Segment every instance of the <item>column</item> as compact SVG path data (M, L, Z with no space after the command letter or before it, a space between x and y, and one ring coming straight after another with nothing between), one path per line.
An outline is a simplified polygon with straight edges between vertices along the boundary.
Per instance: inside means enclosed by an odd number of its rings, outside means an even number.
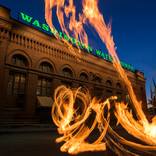
M53 100L54 93L56 88L61 85L61 80L57 79L58 78L53 78L52 85L52 98Z
M25 111L27 115L31 117L35 115L37 99L36 93L37 85L38 76L36 74L32 73L28 73L27 78L28 82L27 80L26 94L26 98Z
M5 57L7 53L7 51L8 41L7 41L3 40L5 41L0 41L0 108L3 108L4 104L5 105L7 96L7 92L6 91L7 87L7 83L8 77L7 79L8 75L8 70L9 69L5 68Z

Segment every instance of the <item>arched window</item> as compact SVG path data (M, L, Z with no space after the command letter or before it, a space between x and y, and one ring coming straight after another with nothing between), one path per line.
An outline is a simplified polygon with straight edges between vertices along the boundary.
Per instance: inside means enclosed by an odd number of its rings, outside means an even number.
M84 72L80 74L80 80L84 81L88 81L88 77L86 73L85 74Z
M12 70L9 72L8 83L8 95L14 95L22 97L21 95L25 95L26 83L26 75L25 71L16 71ZM12 61L11 59L13 65L14 65L18 66L22 68L22 67L26 67L28 66L28 62L26 58L25 57L25 56L19 54L15 54L14 56L13 54Z
M96 83L101 83L102 79L100 77L96 76L94 76L92 80L93 81Z
M17 54L13 56L12 59L12 64L18 66L23 67L27 67L28 66L28 62L26 58L22 55L18 54Z
M42 62L39 67L40 70L44 72L50 73L53 72L53 68L51 64L47 62Z
M107 86L110 87L112 86L112 82L109 80L107 80L106 83Z
M38 79L36 94L38 96L43 96L50 97L52 94L52 78L51 78L44 76L39 76ZM48 62L45 61L43 62L39 65L39 69L43 72L47 73L51 73L55 70L53 70L53 66Z
M118 89L121 89L122 88L120 83L118 82L116 85L117 90Z
M68 77L73 77L73 72L71 71L72 70L66 67L64 69L63 67L62 74L63 76Z

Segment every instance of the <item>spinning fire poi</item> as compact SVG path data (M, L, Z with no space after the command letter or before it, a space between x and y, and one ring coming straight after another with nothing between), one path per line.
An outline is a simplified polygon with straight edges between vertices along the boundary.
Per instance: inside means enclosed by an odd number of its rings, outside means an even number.
M117 97L112 97L108 98L104 103L100 101L95 98L92 99L87 91L83 91L79 88L74 90L72 90L63 86L58 87L55 91L54 99L54 103L52 109L52 118L54 122L58 127L58 131L63 137L57 138L56 142L66 142L61 146L61 151L67 152L72 154L76 154L80 152L89 151L102 151L106 150L106 145L113 144L115 153L120 155L123 151L130 155L138 155L126 149L124 145L128 146L141 151L151 151L156 150L156 117L153 118L151 123L147 120L146 116L143 111L141 106L141 102L137 100L132 85L120 63L120 61L117 55L114 42L111 33L111 26L106 24L103 16L100 12L98 6L98 0L82 0L82 12L79 16L79 20L76 19L76 8L74 4L73 0L68 0L68 6L65 2L65 0L45 0L45 16L47 23L50 27L52 31L55 29L52 20L52 11L55 6L58 19L61 28L64 33L69 36L69 31L72 32L73 36L74 37L81 42L83 42L87 48L88 42L87 32L83 29L87 21L97 32L99 36L105 45L108 51L112 58L114 67L121 77L127 88L129 96L134 107L138 119L135 119L125 103L116 101ZM122 126L129 134L145 143L146 145L126 140L126 139L120 136L111 128L109 123L110 117L110 101L114 101L115 105L115 109L114 113L119 122ZM87 141L87 140L95 129L98 129L99 135L96 140L92 141ZM76 99L79 99L83 105L83 109L79 113L75 107ZM65 25L64 14L69 20L69 26L67 29ZM75 51L74 50L71 45L64 40L65 44L69 46L71 52ZM88 125L88 121L90 116L94 116L90 126ZM104 115L104 112L107 108L107 114ZM115 138L116 141L112 140Z

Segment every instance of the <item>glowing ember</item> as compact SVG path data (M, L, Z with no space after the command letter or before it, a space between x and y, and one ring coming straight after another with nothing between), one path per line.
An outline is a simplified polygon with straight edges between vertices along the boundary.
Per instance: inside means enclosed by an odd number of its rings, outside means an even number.
M109 53L112 57L113 61L113 65L121 77L126 86L131 100L138 118L139 119L135 120L130 110L128 109L127 104L121 103L116 102L115 107L115 115L118 121L127 132L142 141L151 146L145 146L128 141L121 137L116 133L109 127L109 120L110 112L109 114L110 104L109 100L111 99L115 100L116 96L111 98L102 103L94 98L92 100L88 94L80 91L80 89L74 90L73 91L65 87L60 87L56 89L55 94L54 104L52 110L52 117L55 123L58 127L58 132L63 135L63 136L55 141L60 142L65 141L65 144L61 147L61 151L68 152L74 154L81 152L88 151L92 151L105 150L107 145L103 142L104 138L108 141L107 144L111 149L110 143L115 146L115 151L118 155L122 151L130 153L130 152L120 145L124 144L140 150L156 150L156 147L151 145L156 145L156 118L153 118L152 123L149 123L142 109L141 104L137 99L134 93L133 88L124 70L121 65L118 57L116 51L115 44L111 35L111 29L110 25L106 25L103 16L100 12L98 8L98 0L82 0L82 14L79 14L79 21L76 20L76 8L74 5L73 0L69 0L68 6L66 5L65 0L45 0L45 17L47 22L52 30L54 29L52 22L52 11L53 7L56 7L56 13L61 27L63 32L65 32L69 37L69 33L72 33L74 37L87 45L88 43L88 39L87 34L83 28L84 24L88 21L92 25L107 48ZM92 142L88 142L86 141L95 128L98 128L100 135L96 141ZM81 113L78 113L74 106L76 102L76 98L80 99L83 104L83 108ZM92 114L92 112L95 112L95 117L91 120L93 120L92 125L87 125L87 121ZM64 22L64 16L65 14L69 21L69 26L67 29ZM108 108L107 117L104 117L103 113L106 107ZM106 133L108 129L109 134L107 137ZM118 140L118 145L113 139ZM67 43L71 50L72 52L72 47Z

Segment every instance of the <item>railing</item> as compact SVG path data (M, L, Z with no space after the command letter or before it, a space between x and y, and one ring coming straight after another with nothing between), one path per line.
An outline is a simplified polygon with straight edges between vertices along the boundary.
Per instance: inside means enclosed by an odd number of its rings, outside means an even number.
M76 54L74 57L74 55L69 53L64 50L54 47L53 44L50 43L50 41L43 41L47 43L43 43L40 39L40 41L34 38L33 39L28 36L22 34L22 31L21 33L12 31L5 28L0 28L0 40L7 40L11 42L16 43L18 45L20 45L28 49L33 49L38 52L42 52L52 56L56 58L61 58L59 59L67 60L72 62L76 62L79 61L79 64L89 64L95 66L95 65L92 61L90 62L89 60L81 58L80 59L76 59ZM100 65L96 64L97 67L99 67L103 68L103 66L98 66Z
M74 56L68 53L57 48L51 46L49 41L49 44L45 43L47 44L41 42L36 39L31 39L30 37L22 35L22 34L14 32L11 31L3 28L0 28L0 40L8 40L19 45L24 46L24 47L29 49L33 49L37 51L49 54L55 56L53 57L58 57L62 59L66 59L71 60L72 58L72 61Z

